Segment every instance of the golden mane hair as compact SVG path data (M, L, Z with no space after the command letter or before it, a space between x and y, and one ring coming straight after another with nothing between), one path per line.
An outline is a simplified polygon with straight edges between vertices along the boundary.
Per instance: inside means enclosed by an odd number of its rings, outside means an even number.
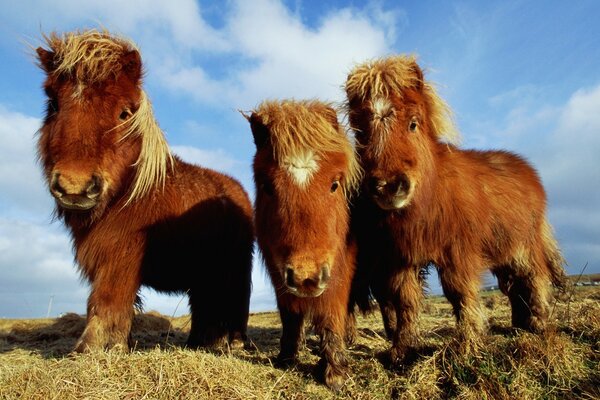
M145 196L151 189L157 185L164 187L168 167L174 168L174 160L163 132L156 121L153 112L151 103L146 94L142 89L139 108L126 123L127 124L126 133L123 138L124 139L132 135L136 135L141 137L141 150L135 165L136 169L136 176L128 199L126 205L136 200Z
M68 75L77 82L83 85L100 82L118 75L122 68L122 56L133 50L138 51L137 46L130 40L112 35L107 31L88 30L88 31L66 33L60 36L54 32L44 38L50 50L54 52L54 73ZM174 167L173 158L163 132L156 121L153 113L152 106L145 92L140 88L140 103L136 112L125 122L121 126L125 126L126 132L122 140L129 137L136 136L141 138L141 147L139 156L135 164L136 174L126 205L148 194L156 185L164 187L168 167Z
M330 103L326 103L316 100L284 100L282 101L265 101L252 111L268 129L270 133L269 137L275 159L281 166L285 159L302 153L305 149L309 149L320 155L326 152L337 152L344 153L348 160L348 171L343 187L347 197L358 188L362 173L354 147L346 133L337 122L337 113Z
M416 62L416 57L412 55L398 55L371 61L355 66L349 74L345 86L348 99L357 99L361 101L370 101L378 97L388 97L392 94L401 94L403 89L417 87L422 84L422 92L431 110L429 117L434 130L437 137L451 143L456 143L461 139L453 119L452 111L445 101L440 97L432 84L421 80L421 71Z
M121 60L122 56L133 50L139 50L131 40L115 36L104 30L100 31L93 29L91 30L71 32L60 35L54 32L43 36L47 45L54 54L54 71L58 74L66 74L72 76L77 82L88 84L105 80L111 76L118 75L122 67Z

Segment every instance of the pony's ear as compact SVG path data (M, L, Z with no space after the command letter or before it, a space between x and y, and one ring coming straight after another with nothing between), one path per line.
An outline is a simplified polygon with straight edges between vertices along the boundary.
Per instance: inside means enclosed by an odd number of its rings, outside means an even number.
M269 138L269 131L266 125L264 124L262 119L257 113L253 112L250 117L246 117L250 124L255 144L258 150L266 143Z
M137 50L131 50L122 56L121 62L123 70L132 81L136 83L141 79L142 73L142 67L141 56Z
M424 84L424 75L422 70L417 63L413 61L411 67L411 69L415 75L416 79L415 80L415 85L416 89L420 90L423 88Z
M55 68L54 63L55 53L51 51L46 50L41 47L37 47L36 51L41 68L47 73L53 72Z

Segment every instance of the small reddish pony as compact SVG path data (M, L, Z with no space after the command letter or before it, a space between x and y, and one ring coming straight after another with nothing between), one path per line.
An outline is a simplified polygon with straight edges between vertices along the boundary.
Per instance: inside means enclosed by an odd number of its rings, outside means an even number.
M248 196L237 181L220 173L188 164L171 155L163 134L154 118L151 105L141 86L142 67L140 55L133 43L105 32L91 31L45 36L48 49L37 48L40 65L47 75L44 88L48 97L47 110L39 138L38 151L51 194L55 197L57 214L71 231L76 259L82 275L92 285L87 310L87 325L75 348L80 351L117 347L127 348L135 302L140 285L146 285L160 292L189 294L192 322L188 343L191 347L221 345L228 339L238 346L246 336L250 293L253 241L252 208Z
M498 277L501 289L511 300L513 326L537 332L543 331L549 314L548 291L550 281L563 289L566 284L562 257L546 217L546 196L537 173L524 159L509 152L462 150L449 143L458 137L448 107L426 80L414 57L394 56L356 66L349 75L345 87L348 98L349 120L355 131L360 157L365 173L361 195L353 212L353 224L359 247L358 269L369 269L371 289L381 308L387 334L393 341L392 362L400 362L417 338L416 321L422 297L422 270L432 263L437 267L445 295L452 304L460 333L470 344L483 331L484 323L478 300L481 273L488 268Z
M255 217L257 240L274 287L283 330L278 361L282 363L294 362L297 356L299 343L305 318L311 318L315 330L321 337L320 377L331 389L339 389L345 381L346 361L344 351L344 340L346 325L353 316L348 313L349 299L354 269L355 248L348 236L349 218L348 197L359 180L360 171L353 147L344 131L339 126L335 110L328 105L317 101L290 101L269 101L263 103L248 117L257 149L253 164L256 187Z

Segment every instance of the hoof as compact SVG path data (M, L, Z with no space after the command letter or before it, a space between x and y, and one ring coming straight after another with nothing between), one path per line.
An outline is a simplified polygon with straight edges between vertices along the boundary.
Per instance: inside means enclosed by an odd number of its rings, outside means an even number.
M294 355L290 355L282 354L280 353L275 360L274 363L275 366L281 368L287 368L296 364L297 362L297 357Z
M345 368L341 366L334 367L323 359L322 358L317 367L318 373L325 384L328 387L333 391L336 392L340 391L345 384L346 378Z
M229 345L231 349L243 349L245 346L245 342L241 339L237 338L230 341Z

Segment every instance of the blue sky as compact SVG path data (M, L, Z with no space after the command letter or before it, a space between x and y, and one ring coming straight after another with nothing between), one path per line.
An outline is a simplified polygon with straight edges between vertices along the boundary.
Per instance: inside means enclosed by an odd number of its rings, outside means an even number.
M0 17L0 222L0 317L45 317L52 297L51 317L69 311L84 313L88 287L80 281L73 263L69 236L59 223L51 221L52 202L35 161L35 136L43 111L42 73L34 64L29 45L39 46L42 32L102 27L135 40L141 50L146 72L145 87L155 107L155 114L174 152L188 160L229 173L240 180L253 197L250 165L254 150L249 128L237 109L249 110L266 98L318 98L335 101L343 101L342 85L353 64L372 58L397 53L415 53L455 113L465 148L504 148L524 155L537 167L548 191L550 218L569 264L568 272L600 272L600 28L600 4L596 1L465 1L461 2L421 1L303 1L257 0L205 1L77 0L3 2ZM256 263L251 307L254 311L274 309L274 294L260 264ZM170 314L187 313L187 301L143 290L147 308Z

